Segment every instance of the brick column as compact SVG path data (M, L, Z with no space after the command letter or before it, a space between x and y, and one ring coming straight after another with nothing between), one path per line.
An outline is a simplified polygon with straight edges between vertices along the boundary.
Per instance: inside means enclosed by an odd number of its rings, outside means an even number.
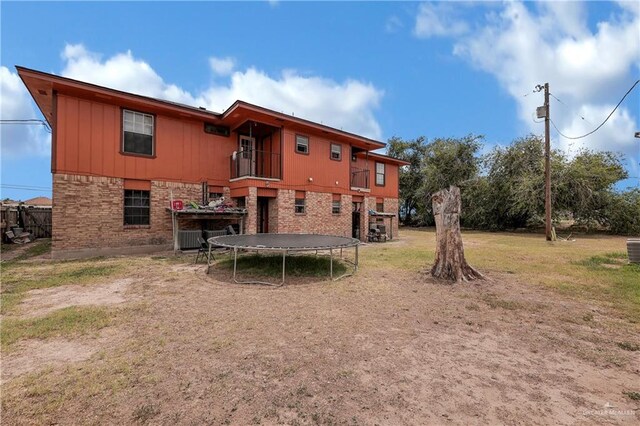
M245 203L247 211L247 215L245 219L245 234L257 234L257 187L249 187L249 194L246 198Z
M394 240L399 237L399 214L398 216L399 210L399 202L397 198L384 198L384 208L386 212L394 213L395 215L393 219L392 230Z

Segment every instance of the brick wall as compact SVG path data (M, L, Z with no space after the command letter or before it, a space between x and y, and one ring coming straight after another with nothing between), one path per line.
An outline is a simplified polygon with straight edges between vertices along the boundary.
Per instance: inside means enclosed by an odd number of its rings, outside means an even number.
M399 219L398 215L399 209L399 203L397 198L384 198L384 211L387 212L395 213L395 217L393 219L393 232L392 234L394 239L399 237ZM384 219L388 224L389 219Z
M124 199L124 180L117 178L95 177L61 174L53 174L53 211L52 215L53 229L52 249L54 253L75 250L102 248L113 248L172 244L172 226L170 214L167 209L172 191L174 199L197 200L201 199L201 185L158 181L151 181L150 226L125 227L123 223ZM352 195L341 195L341 213L332 214L332 203L333 197L331 193L306 192L305 214L296 214L294 210L295 190L279 189L277 198L269 199L269 232L288 233L310 233L351 236ZM247 214L244 232L255 233L257 225L257 189L252 186L246 199ZM365 197L361 214L361 239L365 239L368 231L369 209L375 209L376 197ZM392 198L384 198L385 211L397 213L399 200ZM180 220L180 229L199 229L205 222ZM398 222L396 217L393 222L393 237L398 237ZM225 197L230 192L225 187Z
M245 206L247 210L247 214L246 219L244 224L245 228L243 232L247 234L257 234L257 187L249 187L249 195L245 197Z
M351 237L351 195L341 195L341 212L337 214L332 214L332 193L306 192L305 201L305 214L296 214L294 209L295 191L291 190L279 189L277 203L277 233L309 233L335 235Z
M172 191L174 199L191 200L201 200L201 184L189 184L170 182L152 181L150 195L150 226L125 227L123 222L124 208L124 180L119 178L96 177L61 174L53 174L53 208L52 217L53 227L52 252L98 248L110 248L155 245L172 245L172 230L171 215L166 209L169 205ZM196 221L180 221L181 229L199 229L200 223Z

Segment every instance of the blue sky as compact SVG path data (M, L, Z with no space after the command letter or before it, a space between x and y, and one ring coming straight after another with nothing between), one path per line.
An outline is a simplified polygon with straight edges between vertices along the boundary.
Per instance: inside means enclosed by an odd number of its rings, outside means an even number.
M193 2L113 2L1 2L2 120L41 117L15 73L15 64L112 87L223 111L237 98L385 141L393 135L404 138L461 136L471 133L486 135L485 151L531 132L543 133L543 124L533 122L534 107L543 103L542 93L530 93L536 84L550 81L551 91L563 104L552 98L552 118L565 135L582 135L599 124L640 74L640 14L638 2L545 2L541 3L437 2ZM2 197L26 199L38 195L50 195L50 136L39 127L2 125ZM593 136L571 143L552 130L552 145L574 153L581 147L612 150L626 154L630 176L639 176L640 139L633 139L633 132L639 130L640 87L635 90L607 124ZM12 189L11 185L30 186L36 190ZM638 179L631 179L622 185L638 185Z

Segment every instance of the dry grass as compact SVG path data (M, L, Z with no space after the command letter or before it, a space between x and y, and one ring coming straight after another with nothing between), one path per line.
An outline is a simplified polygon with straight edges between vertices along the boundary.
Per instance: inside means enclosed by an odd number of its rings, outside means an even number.
M401 230L402 240L364 246L360 252L360 269L355 276L334 283L312 276L326 265L311 267L308 279L287 278L288 285L278 288L233 285L225 268L217 267L210 276L204 276L204 265L193 265L194 256L148 256L67 262L28 263L28 258L12 263L3 277L3 296L17 297L2 319L5 356L18 357L24 342L66 339L96 344L94 355L82 361L39 366L4 383L2 397L3 423L12 424L133 424L451 424L588 423L601 419L614 424L618 419L585 418L584 412L602 409L602 401L609 401L620 409L638 410L637 361L640 328L637 269L624 263L625 238L582 236L574 242L547 243L541 235L465 232L463 236L468 261L490 277L491 281L457 286L436 282L421 273L433 263L434 230ZM18 318L20 298L33 289L62 285L97 286L124 277L132 279L126 304L116 309L93 307L65 308L37 318Z
M640 323L640 265L627 264L626 255L626 238L620 237L593 235L577 236L575 241L547 242L541 234L490 233L471 231L464 231L463 236L466 257L470 264L485 272L512 275L520 281L553 289L563 294L602 304L617 310L629 320ZM416 230L412 229L402 229L403 240L372 250L363 250L362 261L369 267L380 269L395 269L415 271L425 271L433 264L435 241L433 229Z

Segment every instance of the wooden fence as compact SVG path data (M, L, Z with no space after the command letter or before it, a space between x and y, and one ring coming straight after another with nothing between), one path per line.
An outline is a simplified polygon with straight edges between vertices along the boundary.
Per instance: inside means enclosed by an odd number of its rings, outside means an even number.
M48 207L4 206L2 206L0 211L1 215L1 228L3 242L6 239L5 232L11 229L12 226L18 226L23 228L23 231L31 233L37 238L50 238L52 230L52 209Z

